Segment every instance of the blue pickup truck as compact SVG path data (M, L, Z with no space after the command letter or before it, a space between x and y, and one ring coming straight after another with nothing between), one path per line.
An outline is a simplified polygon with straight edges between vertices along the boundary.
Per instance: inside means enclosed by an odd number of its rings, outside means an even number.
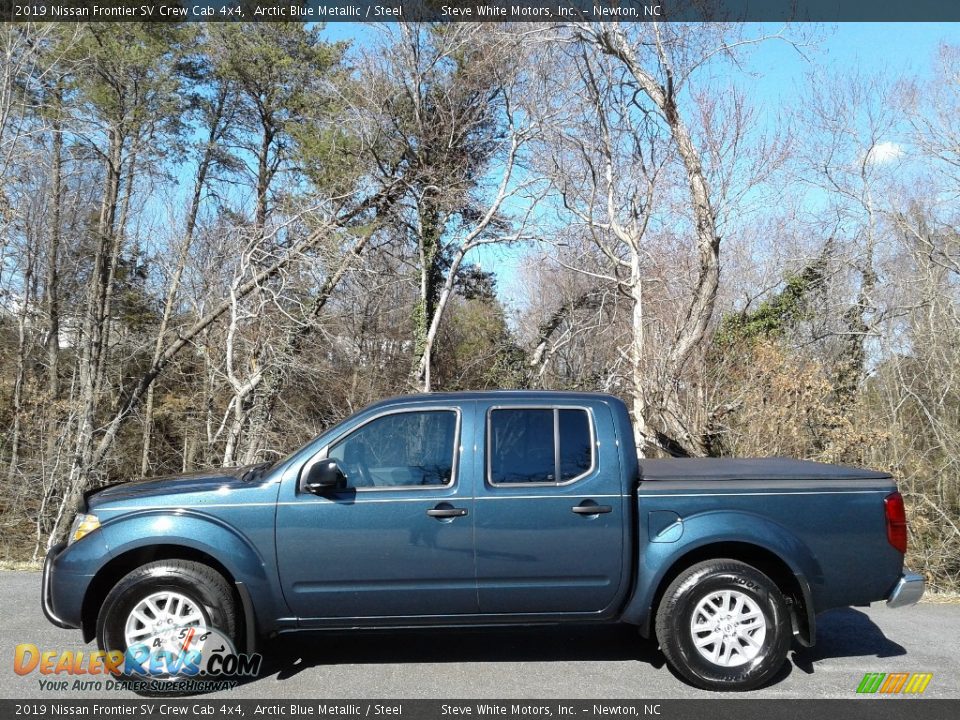
M47 619L60 627L81 628L86 642L95 638L103 651L124 651L146 639L165 646L191 626L212 628L249 650L260 639L286 633L336 629L598 622L632 623L646 638L655 638L669 663L692 684L713 690L744 690L763 685L781 669L791 642L814 644L816 615L827 609L886 600L891 607L915 603L924 591L923 577L902 571L907 532L902 498L887 473L785 459L729 460L708 459L638 460L630 418L623 402L604 394L501 391L410 396L387 400L361 411L275 463L118 484L87 494L66 542L51 549L44 564L42 602Z

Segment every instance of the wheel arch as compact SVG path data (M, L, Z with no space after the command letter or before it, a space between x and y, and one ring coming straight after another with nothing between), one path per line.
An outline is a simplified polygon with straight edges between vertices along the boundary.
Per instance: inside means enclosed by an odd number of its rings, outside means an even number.
M108 592L128 573L150 562L166 560L183 560L196 562L207 566L221 575L230 586L240 613L237 626L243 629L244 651L252 652L256 639L256 617L246 586L235 578L233 573L215 557L197 548L172 543L144 545L127 550L112 558L100 568L89 585L81 606L81 628L84 641L89 643L96 635L97 618Z
M636 617L643 637L654 638L653 621L667 587L684 571L696 564L708 560L727 559L740 561L755 568L769 577L783 593L789 610L794 638L803 646L810 647L815 643L815 614L809 584L803 574L794 568L782 557L771 549L749 541L725 540L705 543L690 549L676 557L657 581L656 587L650 596L650 604Z

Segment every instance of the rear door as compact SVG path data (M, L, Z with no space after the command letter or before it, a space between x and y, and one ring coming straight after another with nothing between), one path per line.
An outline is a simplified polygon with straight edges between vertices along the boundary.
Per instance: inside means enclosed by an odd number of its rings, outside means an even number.
M477 566L480 612L506 614L581 613L594 615L610 610L619 596L623 572L625 505L621 490L619 457L611 412L603 402L550 406L509 403L477 408L484 453L482 480L477 483L476 520Z
M366 617L452 616L477 613L473 534L474 517L472 450L464 453L462 437L473 437L473 402L450 406L428 403L391 409L365 418L314 456L335 459L347 477L348 489L321 497L299 489L296 482L286 482L277 509L277 559L284 596L291 609L304 625L328 625L330 620Z

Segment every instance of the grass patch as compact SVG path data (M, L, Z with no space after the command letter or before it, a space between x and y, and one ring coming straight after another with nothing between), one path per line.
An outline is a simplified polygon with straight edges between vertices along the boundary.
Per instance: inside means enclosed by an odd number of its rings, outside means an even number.
M42 569L42 562L26 561L0 560L0 571L30 571L37 572Z

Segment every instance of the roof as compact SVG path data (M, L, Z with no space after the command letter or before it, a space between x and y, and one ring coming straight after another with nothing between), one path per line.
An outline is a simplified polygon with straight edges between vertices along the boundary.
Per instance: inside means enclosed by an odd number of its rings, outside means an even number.
M544 390L491 390L487 391L470 391L426 393L404 395L387 398L368 407L372 409L386 405L427 402L446 402L453 403L471 401L529 400L536 403L571 402L591 400L604 402L619 401L616 397L609 394L593 392L558 391Z

